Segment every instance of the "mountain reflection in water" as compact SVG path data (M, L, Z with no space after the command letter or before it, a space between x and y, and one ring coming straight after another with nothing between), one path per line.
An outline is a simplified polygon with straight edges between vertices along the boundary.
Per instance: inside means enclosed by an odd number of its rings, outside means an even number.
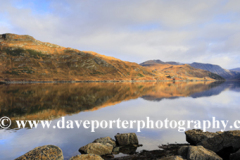
M219 120L227 120L231 123L239 118L240 107L239 109L240 100L239 98L240 86L240 82L178 82L174 83L170 82L162 82L160 83L86 83L64 84L40 84L18 85L0 85L0 117L5 116L10 117L13 123L10 130L0 130L0 149L1 160L14 159L36 147L50 144L59 146L62 150L65 158L67 159L75 155L79 154L78 149L98 138L109 136L113 138L116 133L124 133L135 132L139 138L139 142L144 145L136 151L144 149L149 150L154 149L158 149L158 145L169 143L185 143L185 134L182 132L178 132L178 128L173 129L169 128L155 128L151 129L145 128L138 132L136 127L127 129L114 127L110 129L97 128L95 133L89 129L81 128L66 129L52 128L47 129L41 127L30 129L16 129L15 120L52 120L52 125L56 125L63 115L66 120L96 120L100 121L105 120L115 120L119 118L122 120L146 120L147 117L154 121L167 119L172 120L210 120L214 117ZM209 131L215 131L220 129L214 130L210 128ZM229 127L225 130L231 130Z
M138 98L140 97L146 100L151 100L158 101L167 98L174 99L172 98L192 96L194 97L209 96L213 94L220 94L213 89L222 84L222 82L201 82L195 83L191 82L185 83L169 83L163 82L165 83L87 83L65 84L41 84L19 85L1 85L0 88L0 117L7 116L11 118L11 120L48 120L58 118L67 115L85 111L92 111L119 103L125 101ZM16 127L13 123L12 128Z

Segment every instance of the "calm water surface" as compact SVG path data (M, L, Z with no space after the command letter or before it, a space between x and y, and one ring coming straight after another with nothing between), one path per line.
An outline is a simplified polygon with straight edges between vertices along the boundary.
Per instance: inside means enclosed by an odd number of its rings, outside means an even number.
M108 136L114 138L115 133L120 133L135 132L143 146L137 149L139 151L145 149L157 149L159 145L169 143L185 143L185 135L176 129L143 129L137 133L137 128L129 129L118 129L115 125L113 129L97 129L94 133L87 129L82 128L66 129L44 129L40 127L32 129L28 128L22 129L16 129L17 125L13 122L16 120L52 120L52 126L64 116L66 120L115 120L119 118L122 120L146 120L146 116L153 120L163 120L167 118L170 120L211 120L213 116L220 120L229 120L229 123L240 118L240 83L234 82L225 82L173 83L94 83L62 84L44 84L22 85L0 85L0 117L5 116L10 117L13 123L10 129L6 130L0 129L0 159L14 159L36 147L49 144L59 146L63 151L64 157L67 159L75 155L79 154L78 149L98 138ZM214 131L210 128L209 131Z

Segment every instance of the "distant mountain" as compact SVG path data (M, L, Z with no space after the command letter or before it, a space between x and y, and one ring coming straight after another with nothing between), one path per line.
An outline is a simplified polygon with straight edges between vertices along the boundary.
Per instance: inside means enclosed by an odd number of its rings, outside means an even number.
M142 66L149 66L157 64L164 64L179 65L183 65L181 63L172 61L164 62L158 59L159 60L149 60L139 64Z
M229 70L223 68L218 65L211 64L205 63L200 63L194 62L190 64L188 64L192 67L199 69L205 70L211 72L220 76L224 78L224 79L233 80L240 80L240 68L237 68ZM162 65L169 65L167 64L174 65L183 65L183 63L171 61L165 62L158 59L159 60L149 60L144 62L139 65L145 66L154 66L159 64Z
M177 64L179 65L174 65L163 62L160 60L152 60L148 61L141 63L141 65L147 68L152 70L154 74L161 75L160 77L164 77L168 78L164 80L172 80L170 79L179 80L208 80L212 79L223 80L225 79L220 76L211 72L200 69L197 69L187 64L181 65L175 62L172 64Z
M232 71L240 72L240 68L235 68L233 69L229 69Z
M139 64L142 66L149 66L157 64L166 64L166 63L160 60L150 60L146 61L142 63Z
M190 64L189 65L195 68L206 70L211 72L217 74L226 79L239 79L240 77L240 73L238 72L225 69L224 69L218 65L209 64L205 63L199 63L195 62Z
M173 65L184 65L182 63L171 61L167 61L169 62L165 62L165 63Z

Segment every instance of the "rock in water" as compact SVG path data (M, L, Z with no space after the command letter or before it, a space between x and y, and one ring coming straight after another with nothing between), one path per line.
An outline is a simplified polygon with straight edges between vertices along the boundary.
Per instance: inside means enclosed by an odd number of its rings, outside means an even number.
M212 133L210 132L204 132L201 130L190 130L185 132L186 136L186 140L192 145L201 145L205 148L209 149L217 153L219 153L225 149L230 148L232 149L231 152L238 151L236 150L240 149L240 130L221 132Z
M202 130L198 129L197 130L193 129L194 130L189 130L185 132L186 136L186 138L187 142L188 142L193 145L196 145L205 139L209 139L212 138L217 135L216 133L208 132L203 132Z
M91 143L87 144L87 145L80 148L79 151L80 153L85 154L89 154L104 155L111 154L113 149L113 146L111 144L107 143L108 144L94 143Z
M132 146L139 145L138 139L135 133L125 133L123 134L119 134L115 135L115 137L116 141L119 146Z
M93 143L98 143L105 144L109 143L110 144L114 147L116 147L116 142L112 139L109 137L105 137L103 138L99 138L93 141Z
M239 150L235 153L230 154L230 156L229 160L239 160L240 158L240 150Z
M59 147L52 145L44 145L46 146L37 147L32 150L21 156L14 160L37 160L41 159L52 160L63 160L63 158L64 160L62 151Z
M136 153L137 147L129 146L122 146L121 148L120 146L119 152L125 154L127 154L131 155Z
M72 160L104 160L104 159L100 157L102 156L92 154L83 154L81 155L77 155L69 159Z
M210 150L206 149L202 146L184 146L180 148L178 152L179 152L179 156L180 154L184 159L191 160L222 160L222 158L220 157L214 152Z
M159 159L156 160L183 160L181 157L177 156L168 156L170 157L166 157Z

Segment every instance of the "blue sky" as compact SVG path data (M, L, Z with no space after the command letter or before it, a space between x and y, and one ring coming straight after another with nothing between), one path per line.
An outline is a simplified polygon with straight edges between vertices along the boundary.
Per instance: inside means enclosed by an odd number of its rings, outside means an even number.
M50 0L0 0L1 11L0 12L0 29L1 33L28 34L39 40L77 49L82 50L94 51L106 55L111 56L125 60L139 63L151 59L159 59L165 61L175 61L189 63L194 61L208 63L218 64L227 69L240 67L240 0L196 0L192 1L188 0L120 0L60 0L56 1Z

